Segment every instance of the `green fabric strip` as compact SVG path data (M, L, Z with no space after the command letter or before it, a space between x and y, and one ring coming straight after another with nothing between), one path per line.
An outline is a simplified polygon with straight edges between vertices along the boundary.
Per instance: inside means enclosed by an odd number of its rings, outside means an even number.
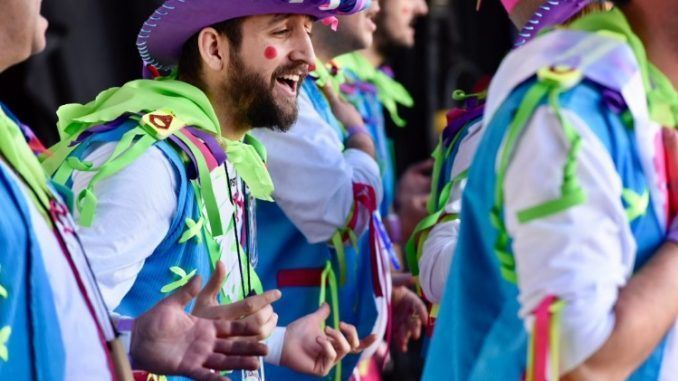
M398 127L403 127L408 123L400 117L398 113L398 105L409 107L413 107L414 101L410 94L403 85L372 65L362 53L358 52L353 52L337 57L334 61L343 69L347 69L355 73L361 81L370 83L377 88L378 98L386 110L388 111L391 118Z

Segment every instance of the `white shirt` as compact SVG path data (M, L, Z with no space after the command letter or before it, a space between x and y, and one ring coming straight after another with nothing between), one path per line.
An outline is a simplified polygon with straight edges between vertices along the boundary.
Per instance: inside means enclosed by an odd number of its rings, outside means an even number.
M424 242L419 263L420 272L419 281L423 292L427 299L433 303L438 303L442 300L442 296L447 280L458 238L460 223L460 218L450 221L442 222L435 225L430 231ZM460 142L458 151L451 169L450 179L455 179L470 167L482 135L482 123L478 122L468 128L468 132ZM448 202L445 207L445 214L460 214L462 193L466 184L466 178L453 184Z
M371 186L376 192L378 206L383 194L381 179L378 164L372 157L357 149L343 149L343 145L333 128L327 124L314 108L306 92L302 91L298 103L299 112L297 121L287 133L265 129L256 129L251 133L264 144L268 153L268 167L275 186L274 199L286 215L303 234L310 243L316 243L329 241L338 228L344 227L354 203L353 190L353 183L361 183ZM360 236L366 230L369 215L364 208L360 208L356 235Z
M31 223L38 241L43 261L51 288L65 352L65 380L83 381L96 380L110 380L111 376L105 353L100 340L95 321L88 309L84 298L76 282L75 276L52 230L38 210L31 199L30 192L9 167L0 159L0 164L13 178L19 186L30 213ZM78 253L72 253L74 257Z

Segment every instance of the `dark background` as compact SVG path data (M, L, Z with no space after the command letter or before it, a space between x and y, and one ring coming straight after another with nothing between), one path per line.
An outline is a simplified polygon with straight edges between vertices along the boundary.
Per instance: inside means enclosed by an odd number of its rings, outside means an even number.
M57 108L66 103L91 101L100 91L139 77L141 72L141 63L135 47L136 35L140 26L161 1L148 0L89 1L83 0L46 0L43 4L43 13L50 22L46 51L19 66L10 69L0 75L0 97L24 122L33 127L40 138L49 146L59 139L55 126ZM439 111L452 107L451 92L457 88L468 90L495 71L501 59L510 46L512 30L508 20L498 0L485 0L479 12L475 11L475 0L429 0L430 14L417 25L417 43L414 49L394 52L391 62L397 77L411 92L416 102L414 109L401 109L401 115L410 123L406 128L389 128L395 143L398 168L400 172L410 163L429 157L435 141L435 120L443 115Z
M140 26L161 1L149 0L88 1L84 0L46 0L43 4L43 13L50 22L46 51L19 66L8 70L0 75L0 100L6 103L22 121L33 127L40 138L49 146L58 140L55 112L60 105L75 102L82 103L90 101L101 91L139 77L141 72L141 63L135 47L136 35ZM510 47L513 30L498 0L484 0L480 11L475 10L475 0L429 0L430 15L417 24L417 43L414 49L394 52L390 62L398 79L411 91L416 103L414 109L402 109L400 115L410 123L404 128L389 127L389 132L394 139L398 169L401 173L407 165L428 157L434 145L444 112L454 105L450 95L455 88L470 90L479 83L486 82ZM407 356L391 351L394 361L385 375L386 380L419 380L422 366L421 342L413 344Z

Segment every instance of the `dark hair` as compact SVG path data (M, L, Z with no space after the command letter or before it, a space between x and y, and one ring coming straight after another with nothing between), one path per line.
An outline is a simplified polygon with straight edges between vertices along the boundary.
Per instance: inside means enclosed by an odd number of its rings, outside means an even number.
M198 45L198 36L200 32L197 32L183 45L178 65L178 75L179 79L197 86L201 87L201 77L202 63ZM242 18L237 18L218 23L211 26L219 33L227 37L230 43L231 54L239 51L242 41Z

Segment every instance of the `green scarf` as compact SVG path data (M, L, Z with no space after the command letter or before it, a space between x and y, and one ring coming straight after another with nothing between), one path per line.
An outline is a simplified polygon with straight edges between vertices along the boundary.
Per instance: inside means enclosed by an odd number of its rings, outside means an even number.
M36 203L42 207L38 209L43 216L48 219L46 213L50 208L50 201L52 194L47 184L47 178L38 160L26 142L24 137L20 129L13 120L6 115L0 107L0 154L7 162L26 183L26 184L32 191L32 197Z
M332 63L325 64L318 59L316 61L316 69L309 74L316 79L315 81L318 87L322 88L330 84L336 95L341 95L340 86L346 82L346 78L340 70L337 74L332 74L329 67L332 67Z
M216 136L227 153L229 162L233 164L238 174L248 186L253 196L265 200L272 201L273 184L265 164L265 151L262 145L251 136L247 135L243 142L228 139L221 136L221 130L217 116L207 96L199 89L187 83L170 78L160 78L155 80L138 80L130 82L119 88L112 88L103 92L93 101L85 105L71 104L63 106L57 111L59 132L62 139L71 139L90 127L109 122L126 113L142 113L160 110L171 110L173 114L187 125L201 129Z
M397 126L402 127L406 126L406 121L401 118L398 113L398 104L411 108L414 104L414 100L403 85L372 65L362 53L354 52L340 56L335 59L336 63L343 69L348 69L357 75L360 80L376 86L378 93L378 99L387 110L391 118Z
M678 94L668 78L649 62L642 42L636 34L632 31L631 27L623 13L618 9L612 9L611 11L591 13L573 22L568 28L590 32L608 31L623 37L634 53L639 65L644 86L647 94L648 106L652 120L666 127L678 128Z

